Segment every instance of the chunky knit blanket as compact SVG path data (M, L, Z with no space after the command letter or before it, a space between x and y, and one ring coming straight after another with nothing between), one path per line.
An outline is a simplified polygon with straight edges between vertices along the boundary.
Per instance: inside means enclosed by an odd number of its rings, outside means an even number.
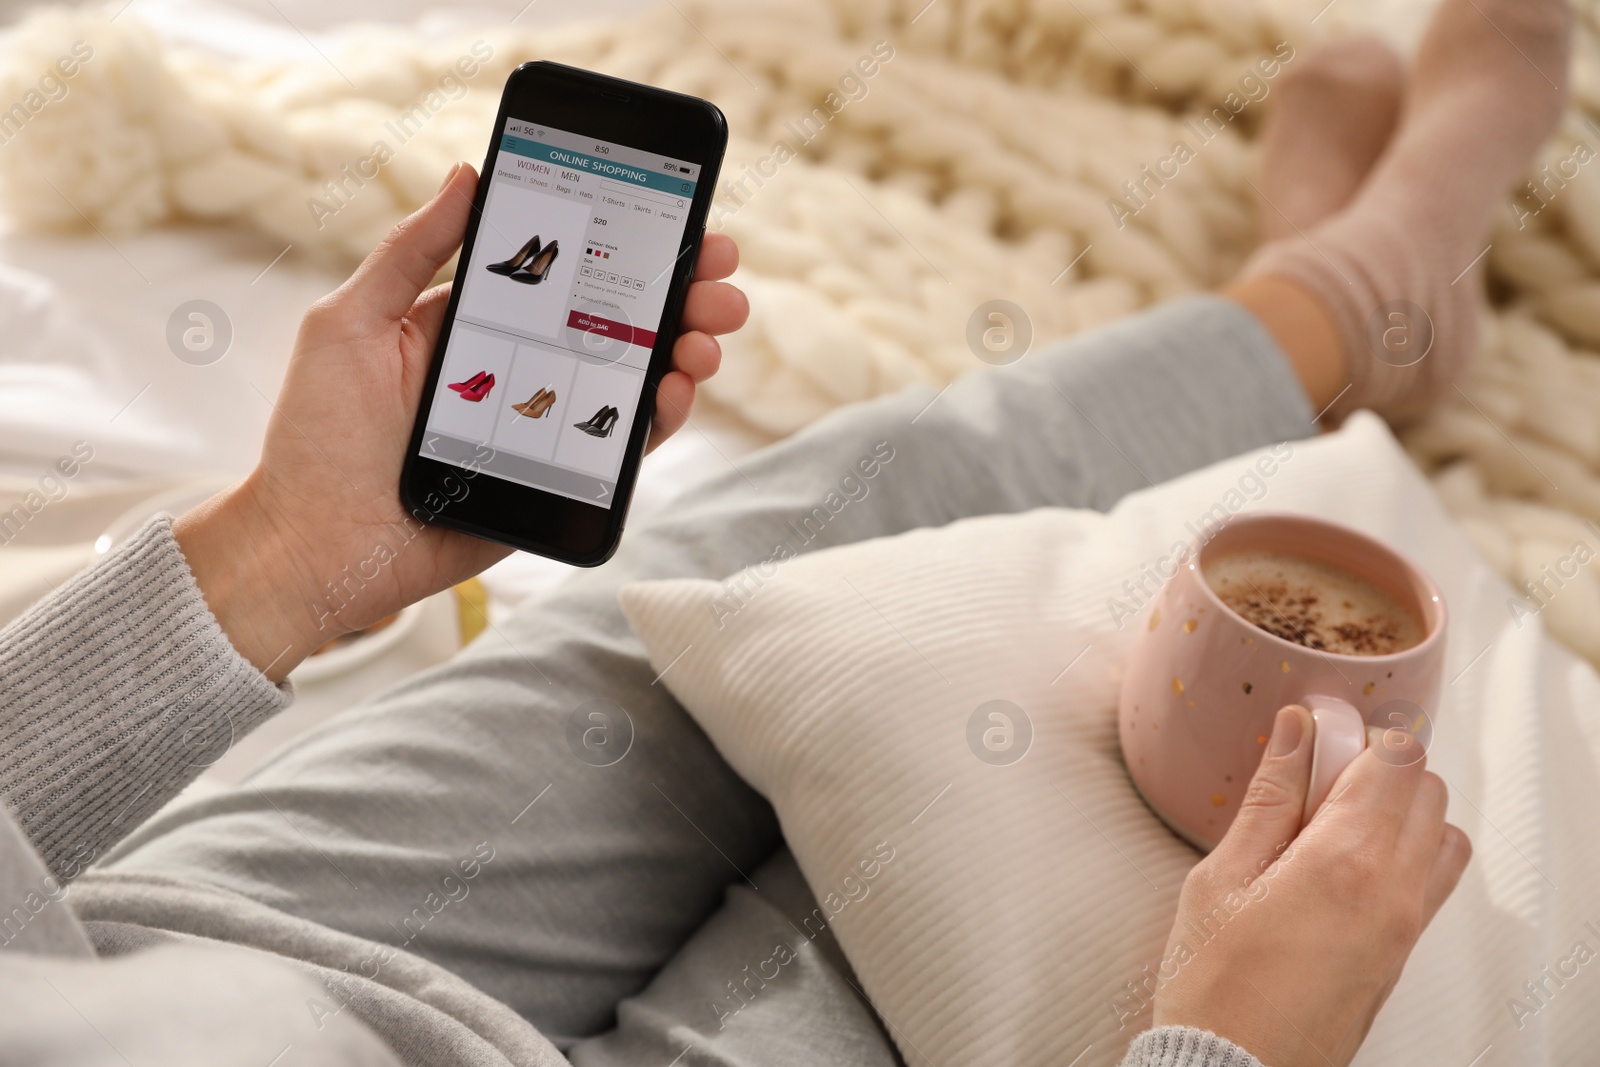
M727 360L707 394L765 432L786 434L841 404L1017 358L1025 349L1228 278L1255 244L1252 140L1282 72L1356 7L1257 0L679 0L639 17L534 34L508 27L448 40L377 28L348 34L304 61L239 62L168 46L138 23L136 7L118 16L47 9L18 26L0 58L0 139L27 150L0 151L0 204L25 224L122 232L186 218L251 226L308 252L350 261L365 254L393 222L432 194L450 161L482 158L503 81L517 62L546 57L711 98L726 111L735 136L712 223L740 240L753 323L726 344ZM1520 623L1536 617L1575 649L1600 662L1600 655L1600 308L1600 76L1591 0L1584 0L1572 109L1523 190L1505 205L1488 251L1494 312L1474 375L1422 422L1403 429L1407 446L1492 563L1522 591L1505 608Z

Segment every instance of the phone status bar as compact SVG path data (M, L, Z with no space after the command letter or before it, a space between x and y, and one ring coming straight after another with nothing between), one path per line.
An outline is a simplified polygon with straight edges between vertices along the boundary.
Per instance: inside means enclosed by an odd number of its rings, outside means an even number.
M541 142L549 146L602 157L638 168L682 176L696 181L700 168L694 164L623 145L588 137L522 120L508 119L504 133L526 137L535 137Z

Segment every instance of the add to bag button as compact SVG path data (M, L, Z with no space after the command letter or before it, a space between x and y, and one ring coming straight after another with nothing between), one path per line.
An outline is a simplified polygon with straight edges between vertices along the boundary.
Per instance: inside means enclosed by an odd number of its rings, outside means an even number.
M624 343L629 343L648 348L653 348L656 338L655 332L634 327L605 318L574 310L569 312L568 327L586 332L598 334L613 338Z

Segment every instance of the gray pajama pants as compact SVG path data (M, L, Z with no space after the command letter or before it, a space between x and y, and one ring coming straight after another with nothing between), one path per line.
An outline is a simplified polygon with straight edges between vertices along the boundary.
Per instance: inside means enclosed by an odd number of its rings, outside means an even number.
M622 582L680 576L721 577L769 557L780 541L814 550L986 514L1059 506L1107 509L1125 494L1243 451L1313 433L1312 414L1280 352L1251 316L1218 298L1179 301L994 371L965 376L941 395L926 387L838 411L687 494L659 519L627 533L616 559L520 610L455 659L339 716L285 748L239 789L149 821L103 863L96 910L103 921L118 873L225 888L295 919L407 949L451 970L530 1021L580 1064L669 1064L692 1046L692 1062L725 1064L894 1063L895 1052L829 936L817 939L757 993L743 980L815 903L784 847L772 808L737 777L655 676L616 604ZM597 700L625 709L634 735L625 756L607 767L568 741ZM866 483L869 491L823 523L801 521L886 443L893 455ZM492 853L478 868L469 896L413 918L446 873Z

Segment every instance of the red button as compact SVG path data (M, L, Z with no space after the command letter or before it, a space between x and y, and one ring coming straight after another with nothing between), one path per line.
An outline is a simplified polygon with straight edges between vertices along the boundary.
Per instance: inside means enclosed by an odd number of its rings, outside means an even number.
M582 313L574 310L569 312L568 327L579 330L603 335L614 338L624 343L630 343L652 350L656 340L656 332L634 327L598 316Z

